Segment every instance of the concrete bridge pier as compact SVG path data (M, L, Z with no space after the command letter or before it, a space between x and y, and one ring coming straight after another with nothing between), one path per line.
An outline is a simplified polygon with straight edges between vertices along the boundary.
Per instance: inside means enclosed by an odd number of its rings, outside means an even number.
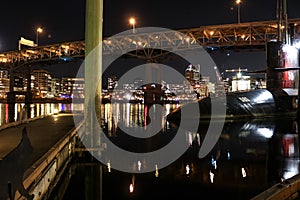
M158 62L154 60L149 59L147 62L148 63L146 67L146 89L144 92L144 104L150 105L155 104L162 104L162 99L163 93L160 86L159 88L155 87L154 88L150 85L154 84L157 86L162 83L161 82L162 78L161 77L161 69L159 65L157 65Z
M8 122L10 123L15 121L14 117L15 115L15 105L16 101L15 98L15 94L12 92L8 92L7 95L8 112Z
M8 113L8 117L9 123L13 122L15 121L14 117L15 115L15 111L16 95L14 93L14 81L15 77L13 73L13 71L11 68L10 73L10 77L9 92L7 94Z
M33 97L31 90L31 72L29 66L28 69L25 74L27 80L26 91L15 91L14 89L16 82L15 84L15 80L16 76L15 73L11 68L10 75L10 80L9 91L7 94L8 114L9 123L10 123L15 121L19 119L15 119L16 112L15 107L17 100L16 102L16 97L17 95L21 95L25 96L25 102L24 100L25 106L23 109L25 109L27 118L30 118L31 115L30 110L30 104L32 104L32 95Z
M27 81L26 89L27 88L26 92L25 93L25 106L27 117L28 118L30 118L31 114L30 104L32 104L32 99L33 95L31 89L31 71L29 66L27 69L26 77Z

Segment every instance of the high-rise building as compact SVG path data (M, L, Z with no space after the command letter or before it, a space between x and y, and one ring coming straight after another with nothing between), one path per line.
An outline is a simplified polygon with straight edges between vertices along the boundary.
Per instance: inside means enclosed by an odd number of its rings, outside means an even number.
M51 87L51 73L45 70L33 70L31 74L31 90L33 91L34 95L34 96L43 98L46 97L47 93L51 91L50 89Z
M6 98L6 93L9 92L9 87L10 81L8 75L8 71L6 70L0 70L0 98Z
M113 91L116 86L117 88L118 81L117 83L118 80L116 76L114 75L109 77L108 78L107 87L108 91Z
M48 96L56 97L58 94L59 96L59 94L61 90L61 80L58 78L52 78L51 82L50 91L49 95Z
M190 64L185 71L185 77L188 82L189 80L190 85L193 86L200 82L200 65L194 65Z

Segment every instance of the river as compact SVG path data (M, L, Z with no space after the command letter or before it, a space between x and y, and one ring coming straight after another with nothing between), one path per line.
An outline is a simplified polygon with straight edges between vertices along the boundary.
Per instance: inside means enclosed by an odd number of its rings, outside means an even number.
M51 199L84 199L88 200L133 199L207 199L250 199L274 184L291 177L299 173L299 149L298 124L294 119L268 118L259 120L255 119L239 121L229 121L224 124L220 137L209 153L203 158L198 157L199 150L206 136L205 126L200 126L198 132L192 132L187 129L184 133L184 142L187 147L185 152L173 162L162 168L157 167L151 171L140 173L149 166L146 160L139 160L131 166L126 166L134 169L133 172L125 172L114 168L114 163L104 163L100 162L88 153L77 153L52 194ZM105 104L102 109L101 126L106 136L114 144L128 151L140 153L155 151L169 144L177 134L178 126L168 121L161 121L165 124L156 137L137 139L130 136L120 129L120 125L134 129L148 126L147 117L148 108L141 104ZM180 105L166 104L163 111L163 116ZM103 157L107 156L104 150Z

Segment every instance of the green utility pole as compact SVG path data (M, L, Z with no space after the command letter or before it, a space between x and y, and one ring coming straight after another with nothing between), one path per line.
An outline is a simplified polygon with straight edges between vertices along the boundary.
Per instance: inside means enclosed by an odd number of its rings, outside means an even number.
M97 45L99 45L102 40L102 33L103 7L103 0L86 0L86 18L85 23L86 21L85 34L85 47L86 51L85 55L87 56Z
M101 97L102 85L102 32L103 28L102 24L103 20L103 0L86 0L85 37L85 61L84 65L85 88L84 114L85 130L85 135L89 143L87 148L92 148L90 149L98 148L98 151L91 151L92 157L97 157L101 156L101 151L99 147L101 146L101 135L99 122L100 122ZM89 186L86 192L86 198L89 199L102 200L102 166L100 165L97 167L90 167L91 176L85 184Z
M84 107L85 131L87 136L90 140L89 148L98 147L100 144L100 136L99 125L98 120L100 123L100 110L101 102L100 100L102 88L102 42L102 38L103 4L103 0L86 0L86 16L85 23L86 21L85 34L85 65L84 69L85 75L85 98Z

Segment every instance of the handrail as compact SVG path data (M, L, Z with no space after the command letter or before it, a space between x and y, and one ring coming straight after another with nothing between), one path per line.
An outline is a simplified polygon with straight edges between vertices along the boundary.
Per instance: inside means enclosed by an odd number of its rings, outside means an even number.
M289 200L296 199L299 195L298 196L298 192L300 189L300 174L298 174L280 183L278 183L276 184L264 191L252 198L251 200L263 200L261 199L268 200Z
M80 130L80 129L84 127L83 125L84 123L85 122L81 121L78 126L75 127L71 130L62 138L47 152L30 167L25 173L25 178L23 182L24 187L27 188L32 187L45 171L48 167L56 158L59 153L65 146ZM16 199L20 199L21 197L19 193Z

